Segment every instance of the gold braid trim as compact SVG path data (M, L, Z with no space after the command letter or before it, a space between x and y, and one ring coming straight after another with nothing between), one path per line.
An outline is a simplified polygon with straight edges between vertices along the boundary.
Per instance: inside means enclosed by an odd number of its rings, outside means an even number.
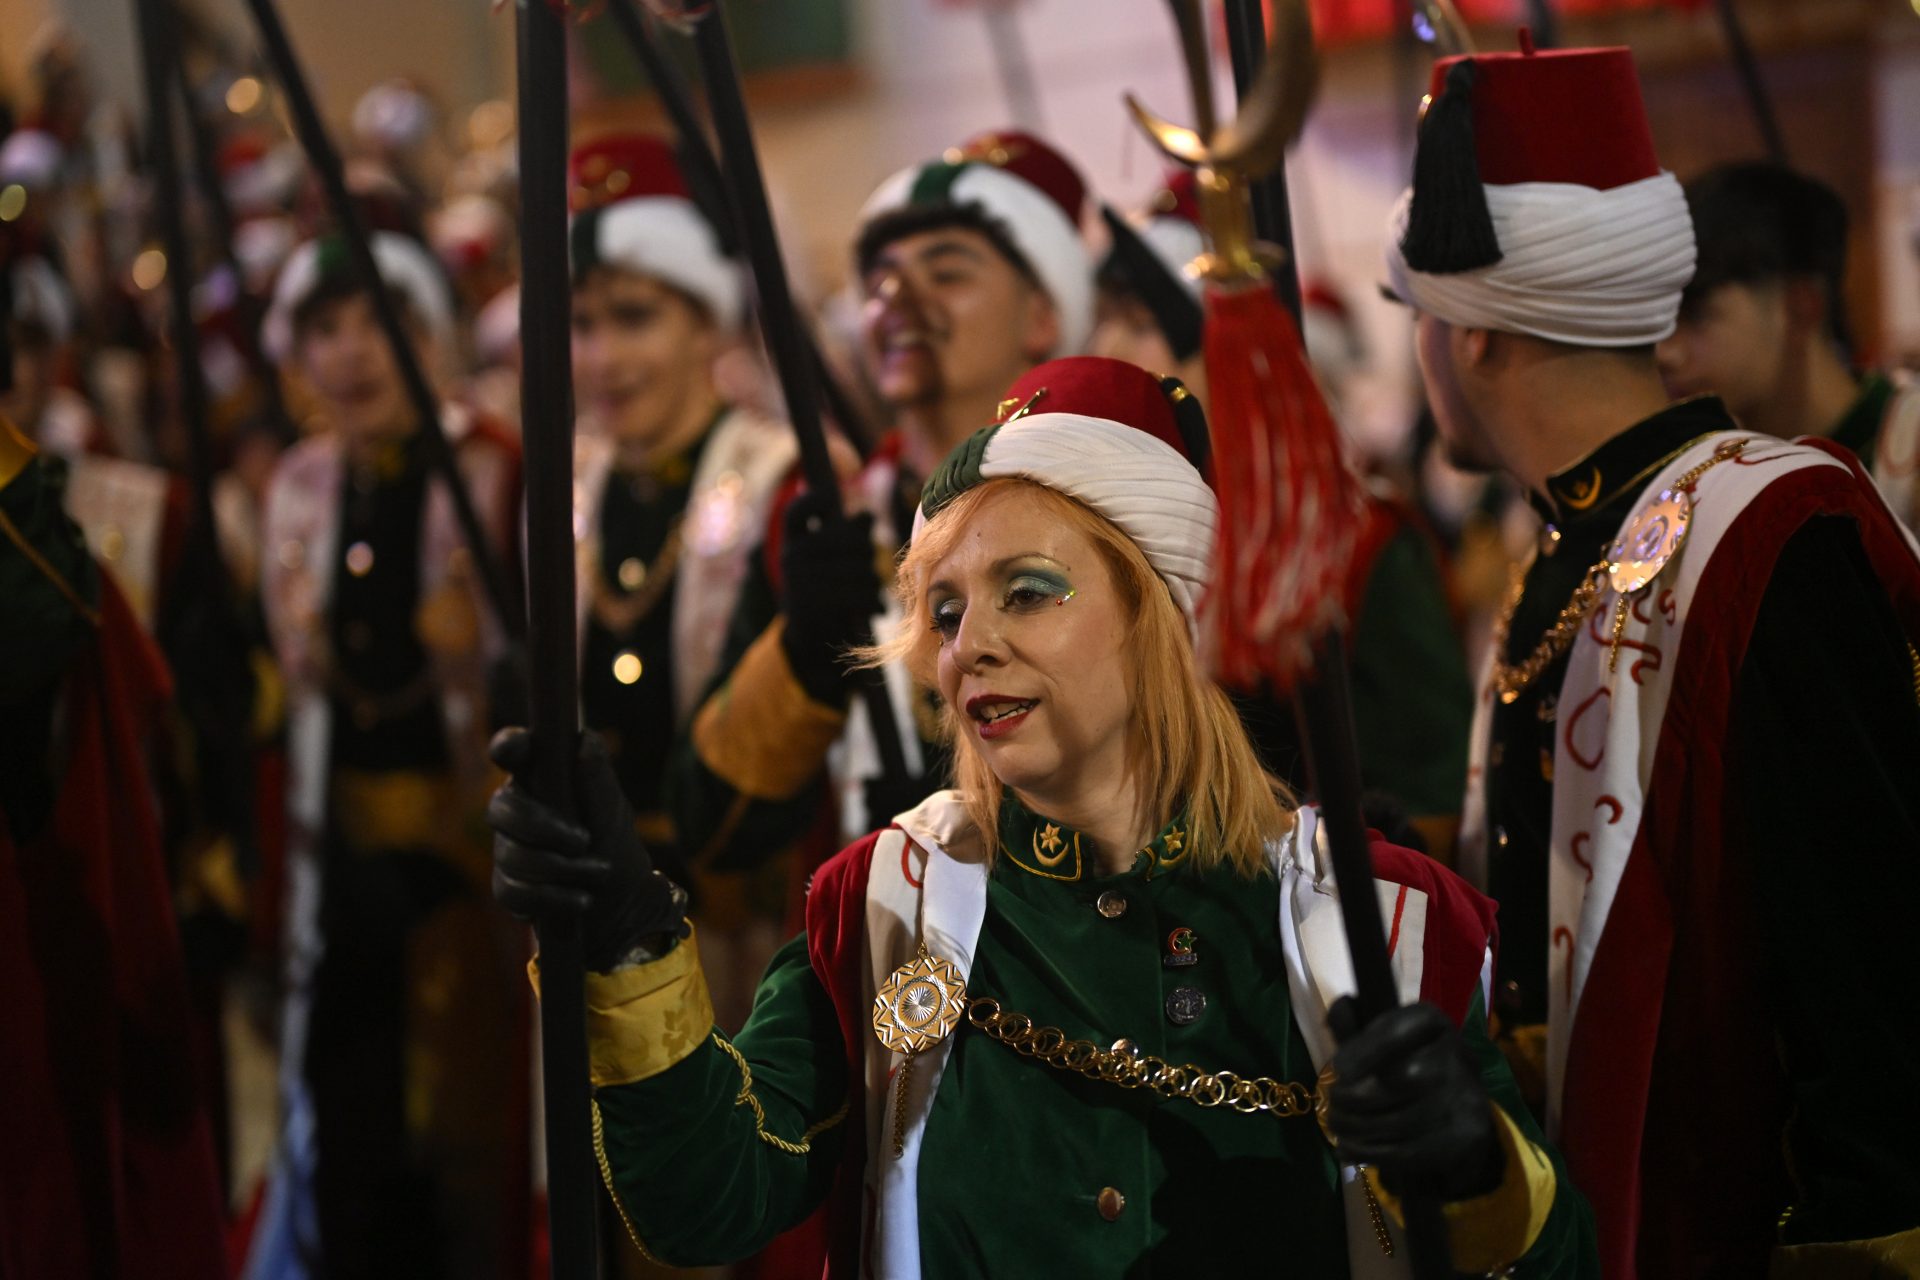
M757 1137L780 1151L793 1155L808 1155L811 1151L812 1139L844 1121L850 1111L850 1100L844 1103L837 1112L807 1129L798 1142L789 1141L767 1131L764 1108L753 1092L753 1081L749 1064L738 1049L716 1032L712 1036L713 1042L734 1060L741 1072L742 1083L734 1104L748 1106L754 1114Z
M757 1137L786 1154L805 1155L810 1154L812 1139L843 1122L849 1113L851 1100L845 1101L837 1112L806 1130L798 1142L792 1142L766 1131L764 1109L754 1093L750 1067L742 1054L716 1031L711 1038L740 1068L742 1083L735 1100L735 1105L747 1105L754 1113ZM597 1099L591 1101L593 1146L602 1180L632 1242L643 1258L658 1265L668 1265L645 1245L617 1189L605 1144L603 1117Z
M604 1125L601 1110L596 1099L590 1101L592 1116L592 1134L595 1153L602 1180L627 1232L635 1247L645 1260L662 1266L667 1265L646 1247L637 1230L616 1187L604 1140Z

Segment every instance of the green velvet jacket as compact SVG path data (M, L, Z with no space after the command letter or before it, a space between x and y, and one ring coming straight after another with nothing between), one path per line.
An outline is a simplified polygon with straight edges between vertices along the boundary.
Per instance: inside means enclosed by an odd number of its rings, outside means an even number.
M935 1095L920 1154L917 1203L923 1276L1104 1276L1289 1274L1338 1277L1349 1273L1347 1234L1335 1153L1312 1115L1244 1114L1088 1078L1020 1054L962 1020ZM751 1019L730 1041L712 1027L693 944L649 965L589 979L590 1026L605 1172L635 1239L657 1259L689 1265L747 1257L824 1203L844 1160L867 1158L857 1131L865 1109L834 1003L800 936L780 951L762 982ZM1001 853L988 876L986 910L967 987L1041 1024L1104 1047L1123 1039L1165 1061L1314 1087L1316 1075L1292 1007L1278 928L1279 886L1273 875L1191 869L1180 824L1169 826L1123 875L1099 876L1075 857L1047 867L1036 854L1076 847L1076 835L1009 802L1003 809ZM1475 1272L1515 1263L1517 1276L1594 1275L1590 1215L1523 1105L1475 997L1463 1028L1510 1152L1508 1178L1495 1193L1449 1209L1457 1256Z

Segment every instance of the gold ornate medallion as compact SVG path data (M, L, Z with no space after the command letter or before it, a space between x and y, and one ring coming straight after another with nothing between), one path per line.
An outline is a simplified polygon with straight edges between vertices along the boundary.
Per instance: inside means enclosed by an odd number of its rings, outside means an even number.
M1691 520L1692 500L1689 491L1675 487L1661 491L1653 501L1636 513L1608 553L1608 576L1613 589L1621 595L1631 594L1647 586L1684 546Z
M957 1024L964 1009L966 986L958 971L950 962L929 956L923 943L915 959L895 970L879 990L873 1006L873 1024L877 1038L889 1051L909 1055L925 1051L946 1038Z

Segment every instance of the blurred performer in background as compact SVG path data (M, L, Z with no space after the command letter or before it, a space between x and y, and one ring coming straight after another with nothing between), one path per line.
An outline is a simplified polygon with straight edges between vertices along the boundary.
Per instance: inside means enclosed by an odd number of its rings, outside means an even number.
M1350 667L1363 782L1371 793L1368 818L1391 838L1452 862L1472 711L1472 689L1436 543L1415 511L1384 479L1375 479L1355 571L1363 585L1352 632ZM1100 317L1094 340L1095 351L1154 370L1172 370L1205 401L1200 277L1186 268L1204 251L1191 171L1172 175L1141 216L1125 220L1104 208L1113 244L1098 273ZM1292 709L1269 695L1238 698L1246 726L1269 768L1298 788L1306 787L1305 759Z
M1913 638L1920 635L1920 558L1853 456L1827 442L1793 446L1740 428L1716 398L1670 403L1653 352L1672 330L1696 255L1681 186L1660 168L1627 49L1486 55L1437 64L1409 190L1396 208L1386 252L1392 290L1416 310L1416 351L1441 435L1457 462L1505 472L1526 487L1546 527L1500 618L1475 735L1464 862L1501 903L1501 1014L1515 1065L1533 1064L1549 1124L1596 1215L1606 1276L1887 1274L1912 1256L1920 1220L1920 1073L1905 1046L1912 1034L1908 907L1920 890L1920 728Z
M1078 352L1090 337L1093 318L1093 274L1080 230L1085 186L1070 162L1041 140L1021 133L986 134L886 180L868 201L854 250L864 296L862 357L867 375L894 415L894 429L848 487L848 517L834 518L827 495L793 495L770 520L765 545L755 556L730 631L722 678L694 721L691 754L674 789L683 847L697 856L710 847L720 866L750 864L788 847L822 815L823 789L831 789L833 831L848 840L918 802L945 776L934 707L899 668L888 667L887 680L908 776L884 777L864 703L852 698L859 676L842 661L846 649L875 627L884 638L901 624L897 609L882 613L881 582L910 533L922 482L952 447L995 418L1002 390L1026 369L1050 356ZM824 832L822 857L844 841Z
M1686 185L1700 262L1683 296L1678 328L1658 349L1661 370L1675 396L1716 394L1744 427L1785 439L1809 436L1828 438L1857 454L1908 528L1920 526L1920 387L1877 371L1856 371L1846 334L1845 279L1849 214L1837 193L1818 180L1771 162L1748 162L1715 168Z
M486 848L471 825L486 777L487 674L502 645L455 522L445 478L429 468L421 431L371 303L337 240L307 242L283 270L265 326L268 350L311 385L325 428L283 455L266 503L263 598L289 698L288 1004L282 1066L285 1115L278 1181L255 1253L255 1274L286 1274L281 1256L317 1247L299 1206L308 1176L317 1195L318 1254L324 1276L507 1276L525 1265L524 1019L512 985L523 942L488 906ZM500 428L448 405L441 418L475 507L503 560L513 557L518 450ZM423 245L391 232L375 232L371 247L428 370L450 343L451 303L443 276Z
M776 947L785 888L777 883L755 911L749 880L688 866L675 836L662 786L678 734L689 722L714 674L747 567L778 489L798 457L793 434L785 424L728 404L714 385L714 364L737 339L745 312L744 278L713 223L691 197L669 144L656 137L623 134L582 147L572 159L573 369L582 430L576 444L582 653L581 693L585 723L601 733L644 838L673 878L693 891L703 933L715 943L717 997L725 1025L743 1023L757 978Z
M0 1020L0 1131L0 1276L198 1279L225 1274L222 1203L211 1130L195 1059L187 980L146 754L164 717L171 684L161 655L63 508L64 462L41 451L0 414L0 701L0 961L6 1013ZM13 355L0 331L0 387L10 377ZM0 315L10 312L8 273L0 277Z

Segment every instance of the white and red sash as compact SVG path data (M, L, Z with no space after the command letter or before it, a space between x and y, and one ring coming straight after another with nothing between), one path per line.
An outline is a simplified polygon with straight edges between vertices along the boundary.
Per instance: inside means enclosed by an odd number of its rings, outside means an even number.
M730 410L712 427L693 477L682 524L683 548L673 587L672 641L676 722L683 725L698 707L698 700L715 672L752 551L768 520L774 498L798 456L792 428L778 421L738 408ZM613 452L605 438L583 434L576 437L574 494L579 634L584 645L590 585L599 571L601 510Z
M838 1010L854 1077L862 1081L864 1108L857 1111L838 1200L828 1272L831 1277L878 1276L892 1279L919 1276L918 1163L925 1127L952 1042L950 1038L915 1060L896 1157L890 1099L901 1058L885 1050L871 1029L874 994L896 968L912 959L920 943L968 976L986 909L988 866L984 844L954 791L939 792L891 826L842 852L818 872L807 905L810 959ZM1388 922L1393 968L1402 998L1432 1000L1457 1021L1464 1020L1476 989L1485 1001L1492 970L1492 904L1423 856L1377 842L1372 849L1383 918ZM1277 926L1288 971L1289 991L1304 1039L1317 1070L1335 1049L1324 1010L1355 988L1334 882L1313 811L1302 809L1293 832L1268 850L1281 890ZM1350 1254L1354 1277L1404 1276L1404 1249L1386 1257L1375 1238L1355 1170L1342 1169Z
M1595 1210L1605 1274L1633 1277L1641 1228L1645 1110L1656 1071L1656 1044L1678 1035L1711 1036L1705 1027L1677 1028L1662 1023L1672 950L1679 928L1709 929L1711 921L1676 921L1676 885L1713 884L1721 866L1739 853L1726 848L1717 817L1731 693L1766 583L1781 547L1808 518L1825 513L1853 516L1877 571L1901 575L1889 588L1910 627L1920 620L1920 549L1897 525L1854 458L1827 442L1785 442L1728 431L1704 437L1672 461L1643 491L1643 504L1733 439L1750 442L1739 457L1715 465L1698 479L1687 542L1652 583L1633 598L1615 658L1612 628L1618 596L1606 590L1574 644L1558 698L1549 852L1548 1127ZM1482 885L1486 874L1485 788L1493 691L1484 678L1476 718L1463 831L1463 868ZM1678 690L1687 714L1668 715Z

